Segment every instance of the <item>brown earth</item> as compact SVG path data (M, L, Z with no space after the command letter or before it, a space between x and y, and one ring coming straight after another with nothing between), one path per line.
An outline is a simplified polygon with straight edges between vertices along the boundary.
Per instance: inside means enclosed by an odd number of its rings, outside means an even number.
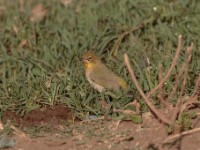
M56 105L58 106L51 106L34 110L28 114L24 117L23 118L19 115L13 112L9 111L5 113L2 117L2 121L4 122L8 120L9 120L16 125L22 127L27 126L31 126L31 127L35 126L48 124L52 125L56 125L59 124L64 121L68 120L72 120L72 114L70 110L65 106L61 105Z
M10 150L76 150L80 149L97 150L107 149L116 150L132 150L138 149L142 150L151 149L161 149L157 146L168 136L167 134L166 127L162 124L153 116L149 113L144 113L142 116L143 120L143 124L135 124L130 121L126 121L120 122L112 120L106 119L98 119L95 121L87 121L89 120L67 123L66 121L72 120L72 114L67 107L60 105L58 106L48 107L33 111L24 118L20 118L20 116L16 114L11 112L7 112L2 118L3 121L10 120L23 131L27 133L25 137L18 135L12 135L15 140L16 144L13 148L7 148ZM165 145L162 149L181 150L190 150L188 149L196 150L200 149L200 137L198 132L187 136L183 136L170 145ZM195 127L200 126L199 119L198 117L194 122L196 122ZM40 131L36 134L30 132L34 129L37 130L39 127Z

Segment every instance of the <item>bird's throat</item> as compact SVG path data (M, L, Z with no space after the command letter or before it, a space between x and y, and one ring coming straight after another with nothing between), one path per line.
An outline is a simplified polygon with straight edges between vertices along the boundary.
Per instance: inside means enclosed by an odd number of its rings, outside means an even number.
M84 63L84 68L86 69L90 69L94 67L94 65L90 63Z

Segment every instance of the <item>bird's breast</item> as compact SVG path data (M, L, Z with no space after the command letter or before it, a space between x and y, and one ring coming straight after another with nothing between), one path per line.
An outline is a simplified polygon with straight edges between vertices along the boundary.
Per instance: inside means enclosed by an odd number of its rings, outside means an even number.
M88 81L94 88L100 92L103 92L105 88L102 86L96 83L92 80L91 80L90 76L92 72L92 70L86 70L86 74L85 72L86 76L86 77Z

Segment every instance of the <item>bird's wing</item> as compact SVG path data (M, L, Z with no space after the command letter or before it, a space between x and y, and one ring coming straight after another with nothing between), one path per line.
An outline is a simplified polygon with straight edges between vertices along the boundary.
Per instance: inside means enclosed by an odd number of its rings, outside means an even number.
M124 91L128 91L128 88L126 83L124 79L119 77L117 77L117 81L118 83Z
M97 84L98 84L106 88L111 89L119 89L119 86L117 82L116 77L106 66L102 65L103 66L98 66L98 68L96 68L92 71L96 72L91 74L90 75L91 80Z

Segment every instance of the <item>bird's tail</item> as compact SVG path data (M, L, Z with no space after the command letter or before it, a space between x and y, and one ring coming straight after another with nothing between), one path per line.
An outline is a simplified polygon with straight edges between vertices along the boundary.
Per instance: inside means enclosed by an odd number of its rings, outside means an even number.
M119 77L117 77L117 81L120 86L123 90L127 92L128 90L127 85L124 79Z

